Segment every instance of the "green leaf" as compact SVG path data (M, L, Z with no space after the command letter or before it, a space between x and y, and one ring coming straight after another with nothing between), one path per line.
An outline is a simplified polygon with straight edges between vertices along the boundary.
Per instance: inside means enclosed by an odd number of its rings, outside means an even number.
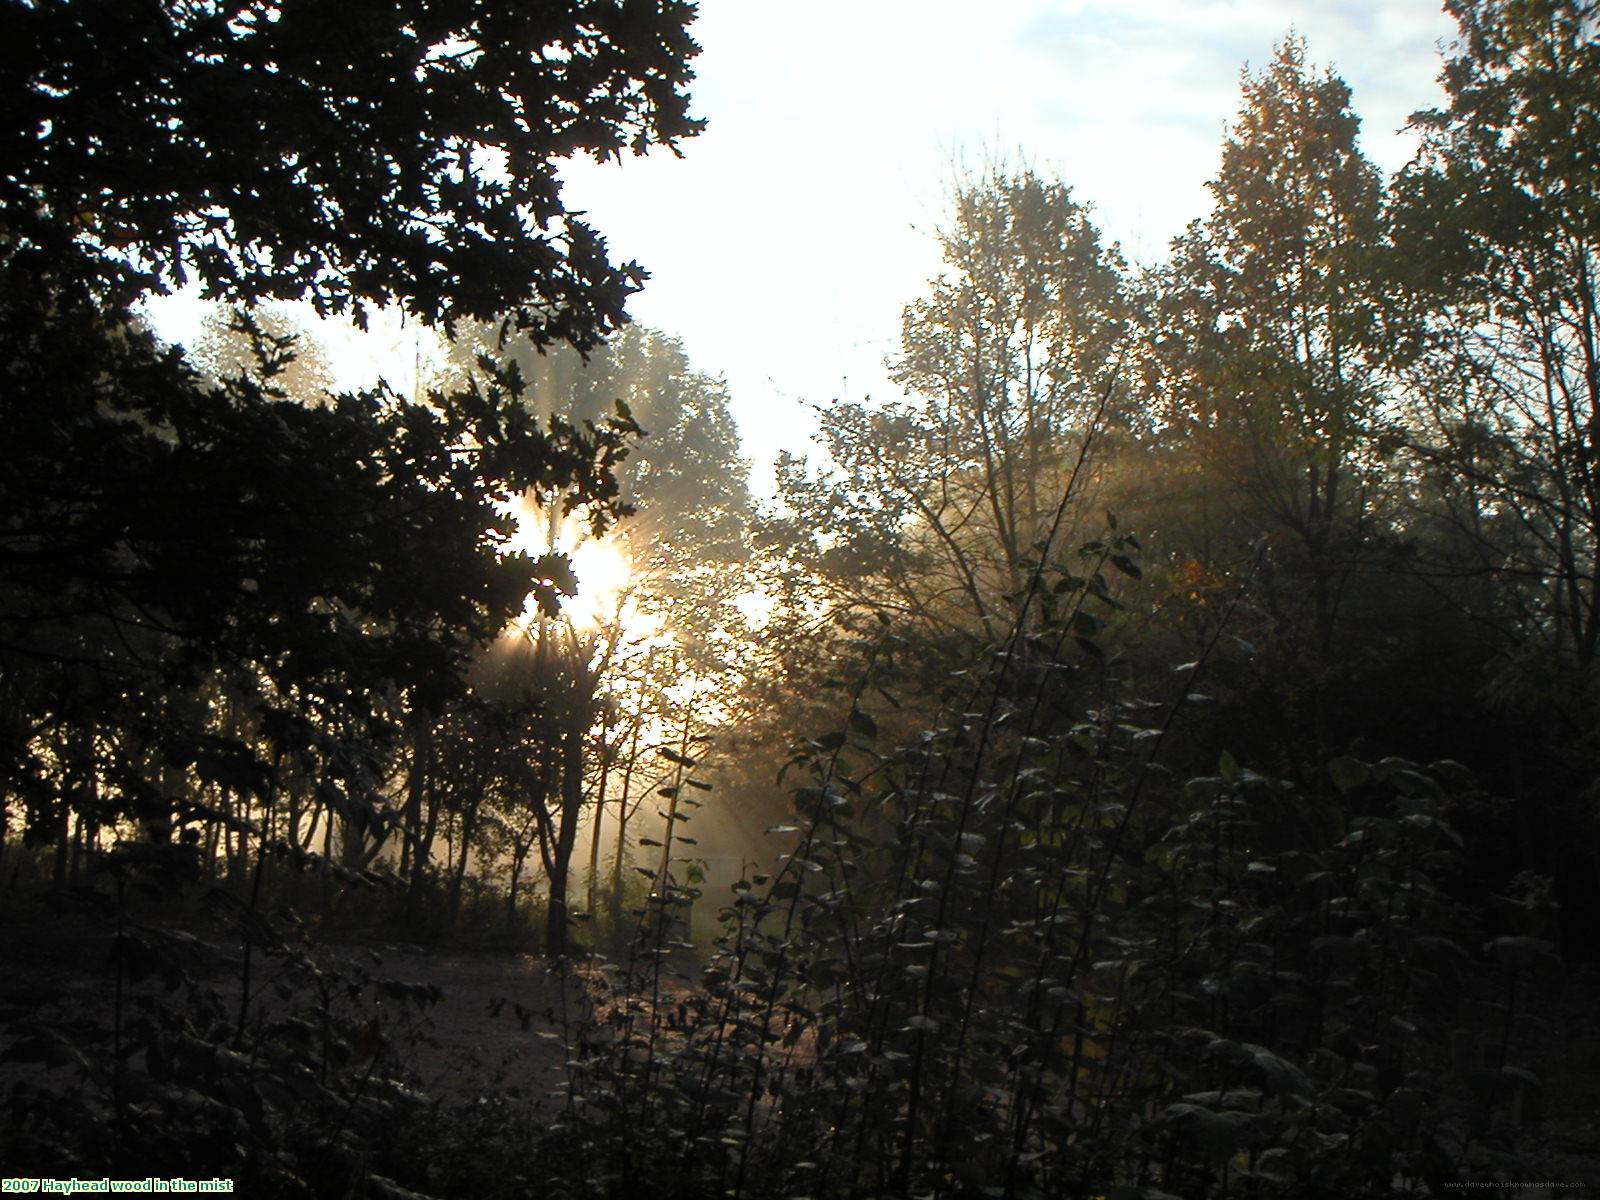
M86 1071L88 1067L87 1059L74 1045L53 1029L46 1028L20 1038L0 1054L0 1062L40 1063L49 1068L74 1067Z
M1224 782L1232 785L1238 782L1241 774L1239 764L1231 752L1224 750L1219 757L1218 768L1219 774Z
M878 733L878 727L872 716L859 708L852 708L849 717L849 726L852 731L868 738L875 738Z
M1275 1095L1288 1095L1305 1098L1313 1094L1312 1080L1300 1068L1261 1046L1242 1042L1241 1047L1249 1056L1255 1067L1260 1071L1267 1090Z
M1349 757L1339 757L1328 762L1327 767L1328 774L1341 793L1348 794L1366 783L1371 775L1369 766L1360 760Z

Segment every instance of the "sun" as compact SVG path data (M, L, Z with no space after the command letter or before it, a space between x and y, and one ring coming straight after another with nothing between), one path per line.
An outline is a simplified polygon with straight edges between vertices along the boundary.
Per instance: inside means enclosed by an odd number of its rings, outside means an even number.
M525 495L510 506L518 526L504 548L507 553L524 553L536 559L552 551L567 554L577 583L577 595L562 598L562 615L581 629L596 630L620 620L627 627L638 623L630 600L636 574L623 546L616 538L592 536L586 523L570 516L562 516ZM530 594L517 624L525 628L539 619L538 604Z
M593 628L607 623L616 618L620 603L624 607L633 579L632 567L623 549L612 538L591 538L581 542L570 554L573 571L578 581L578 594L564 603L563 607L577 624Z

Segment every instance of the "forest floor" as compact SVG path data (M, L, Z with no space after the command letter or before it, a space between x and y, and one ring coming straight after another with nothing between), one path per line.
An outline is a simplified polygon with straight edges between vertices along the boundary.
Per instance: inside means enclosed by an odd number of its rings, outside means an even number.
M1542 1179L1521 1182L1548 1186L1528 1188L1523 1196L1569 1195L1585 1189L1600 1197L1600 968L1590 965L1571 970L1564 982L1530 998L1514 1035L1511 1059L1527 1064L1542 1085L1522 1133L1544 1171Z
M557 1088L563 1079L569 1040L575 1040L579 1029L597 1020L590 981L578 973L554 971L543 959L527 954L489 951L459 952L414 946L377 943L369 946L336 946L329 953L367 962L368 969L384 978L438 989L439 999L419 1012L408 1041L406 1065L426 1092L438 1094L496 1091L537 1098Z
M614 971L591 966L561 971L537 956L503 951L475 951L364 939L325 943L314 952L317 968L329 979L366 981L360 1003L385 1008L396 1053L406 1073L423 1092L445 1099L495 1094L531 1103L560 1095L569 1055L583 1029L591 1039L608 1037L608 1018L621 1010L613 991ZM1507 1128L1503 1117L1481 1132L1484 1143L1520 1146L1522 1164L1537 1164L1538 1178L1522 1177L1508 1193L1528 1199L1600 1190L1600 969L1585 967L1570 972L1565 982L1526 997L1507 1060L1530 1069L1540 1082L1537 1095L1517 1107L1517 1127ZM35 1020L109 1022L113 997L112 935L105 922L77 915L55 917L0 908L0 1028L8 1032ZM186 976L233 1006L240 996L239 947L213 930L169 929L164 931L195 956ZM257 957L250 988L268 1017L283 1003L274 985L294 972L281 959ZM124 1004L173 991L157 968L126 990ZM44 1070L32 1064L0 1062L0 1096L13 1082ZM664 997L683 996L691 964L685 961L665 978ZM1471 1105L1469 1087L1450 1088L1462 1106Z
M608 1038L607 1017L619 1008L613 999L615 970L582 963L563 971L537 955L500 950L475 950L399 943L381 939L336 939L317 946L312 959L327 978L368 981L360 1004L374 1004L385 1013L401 1068L426 1093L444 1096L497 1092L527 1100L543 1099L561 1088L569 1054L584 1035L592 1041ZM106 920L28 909L0 908L0 1029L24 1026L37 1020L110 1026L115 1002L113 934ZM241 996L240 946L211 928L194 929L157 921L150 926L181 958L185 981L212 990L231 1009ZM287 959L255 953L251 981L252 1011L271 1021L289 1003L274 985L297 977ZM170 975L156 960L125 986L124 1003L130 1013L146 998L177 994ZM0 1094L12 1079L38 1073L33 1065L0 1062ZM682 995L684 962L663 975L663 995ZM306 1000L303 972L293 984Z

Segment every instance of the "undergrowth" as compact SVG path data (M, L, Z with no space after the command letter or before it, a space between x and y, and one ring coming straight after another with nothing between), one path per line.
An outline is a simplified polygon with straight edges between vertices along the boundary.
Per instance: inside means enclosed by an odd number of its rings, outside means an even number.
M601 1002L563 1017L570 1054L558 1089L538 1109L518 1096L424 1097L405 1073L405 1041L437 992L317 956L292 915L216 891L237 947L222 964L200 964L207 943L129 919L126 890L172 866L127 852L111 861L115 1001L110 1024L60 1018L13 1025L5 1058L36 1070L10 1083L4 1119L7 1163L65 1176L228 1175L251 1196L839 1197L1341 1197L1439 1194L1445 1184L1514 1173L1540 1084L1514 1052L1519 1007L1559 969L1546 943L1482 926L1454 891L1460 848L1451 813L1476 795L1458 764L1337 758L1298 782L1267 776L1223 754L1214 773L1182 780L1161 764L1205 678L1209 649L1158 699L1130 696L1099 634L1119 608L1106 572L1134 572L1132 538L1110 535L1067 562L1039 562L1009 640L950 695L938 720L896 745L861 704L896 644L887 625L875 639L843 725L797 748L793 822L770 831L787 846L774 870L736 883L704 960L686 939L685 916L703 897L693 862L654 873L625 950L556 964L589 979Z
M551 1163L572 1168L545 1181L557 1195L638 1195L746 1197L1338 1196L1436 1194L1446 1183L1517 1168L1517 1125L1539 1082L1509 1052L1519 992L1557 967L1546 943L1524 936L1485 937L1452 893L1460 846L1450 815L1472 784L1458 764L1336 758L1306 785L1266 776L1223 756L1215 774L1179 781L1159 761L1207 665L1187 663L1173 696L1158 702L1125 697L1096 634L1118 605L1103 572L1110 562L1132 572L1127 538L1087 546L1075 564L1041 564L1030 595L1045 598L946 717L905 745L883 749L876 722L859 707L871 666L843 727L806 744L791 765L810 776L794 793L796 822L773 831L791 843L776 872L736 884L715 950L692 991L662 996L674 912L696 893L664 880L646 912L610 1028L591 1031L573 1062L561 1119L540 1142ZM1483 980L1502 993L1475 1025L1459 1001Z

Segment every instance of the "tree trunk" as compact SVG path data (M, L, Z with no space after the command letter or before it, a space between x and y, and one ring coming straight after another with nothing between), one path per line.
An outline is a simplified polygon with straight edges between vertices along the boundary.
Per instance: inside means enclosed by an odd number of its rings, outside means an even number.
M569 946L567 890L570 862L576 840L578 821L583 802L584 737L587 731L587 710L585 706L582 718L573 718L563 735L560 802L561 806L556 845L551 859L549 876L550 894L547 915L546 940L547 953L558 956L566 954Z
M611 925L614 933L620 933L623 899L623 873L626 851L626 834L628 822L628 807L634 774L637 768L640 736L643 723L642 699L635 716L617 812L616 854L613 865L611 884Z
M597 905L597 894L600 850L603 821L605 794L609 775L610 757L607 740L611 710L608 697L608 702L602 712L598 747L600 766L600 774L596 790L594 810L595 814L591 839L588 872L587 911L592 921Z
M414 864L426 861L428 849L422 838L422 809L432 748L432 720L426 709L414 709L412 727L412 753L403 818L404 834L401 851L400 876L411 881L414 892L421 873Z
M516 923L516 913L520 879L525 863L527 848L519 843L514 850L507 900L507 927L514 927Z
M452 877L449 899L449 923L453 927L458 923L465 875L471 851L471 840L476 827L477 808L475 804L462 814L459 854Z

